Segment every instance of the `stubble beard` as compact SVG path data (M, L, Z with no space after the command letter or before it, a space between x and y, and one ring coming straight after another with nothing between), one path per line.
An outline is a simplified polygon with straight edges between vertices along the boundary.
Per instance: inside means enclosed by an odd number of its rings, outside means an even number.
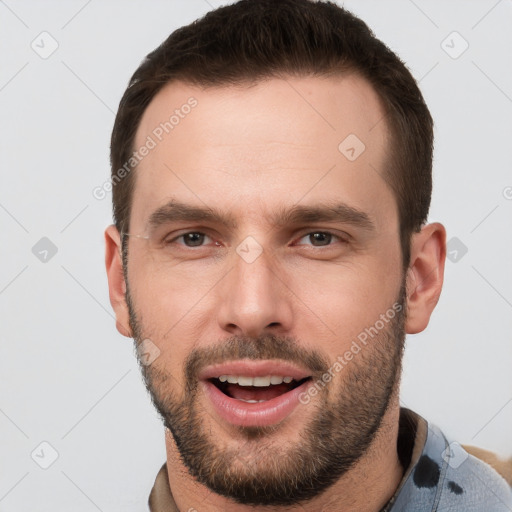
M214 433L219 424L199 405L200 393L197 377L198 370L211 363L244 358L253 359L281 359L300 362L315 375L323 375L331 366L320 353L302 349L295 339L266 334L256 339L235 336L207 348L192 350L183 365L184 389L176 389L176 379L157 364L140 365L145 384L154 405L171 433L182 460L191 475L214 492L240 504L266 506L289 506L310 500L319 495L351 469L369 449L380 427L393 397L397 397L405 338L405 286L404 282L396 303L402 305L401 309L331 380L306 407L314 412L295 415L297 423L305 417L312 418L297 427L300 442L288 443L280 435L280 425L268 427L234 427L235 436L227 443ZM143 321L138 316L127 286L126 297L130 315L130 324L137 347L145 338ZM166 337L165 346L172 347L173 340Z

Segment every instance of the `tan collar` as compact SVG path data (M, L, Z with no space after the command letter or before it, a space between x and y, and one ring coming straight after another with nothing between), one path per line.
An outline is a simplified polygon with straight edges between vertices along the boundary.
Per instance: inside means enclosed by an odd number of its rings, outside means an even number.
M166 461L162 466L158 473L148 501L150 512L180 512L177 507L173 498L169 485L167 465Z

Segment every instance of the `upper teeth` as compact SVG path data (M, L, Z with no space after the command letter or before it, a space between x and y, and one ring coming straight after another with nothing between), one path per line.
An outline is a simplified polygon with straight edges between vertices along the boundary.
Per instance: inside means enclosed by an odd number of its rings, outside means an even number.
M263 387L271 385L275 385L283 383L289 383L294 379L289 376L277 376L271 375L260 377L237 376L235 375L222 375L218 377L221 382L226 382L240 385L241 386L250 386Z

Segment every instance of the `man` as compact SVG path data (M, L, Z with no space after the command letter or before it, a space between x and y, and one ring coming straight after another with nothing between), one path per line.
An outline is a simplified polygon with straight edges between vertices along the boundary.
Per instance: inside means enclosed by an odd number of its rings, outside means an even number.
M401 61L354 16L332 3L303 0L244 0L214 11L175 32L145 59L133 76L119 106L112 137L111 156L115 224L106 230L106 261L110 292L119 332L135 339L145 383L166 427L167 460L158 475L149 502L152 511L293 511L512 510L512 493L502 476L412 411L399 407L399 384L405 335L424 331L442 290L445 250L445 228L439 223L426 224L432 187L432 120L416 83Z

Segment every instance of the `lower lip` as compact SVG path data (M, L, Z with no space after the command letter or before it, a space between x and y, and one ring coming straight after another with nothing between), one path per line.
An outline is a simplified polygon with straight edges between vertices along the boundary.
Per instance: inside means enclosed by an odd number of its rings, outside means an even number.
M232 398L228 396L218 389L214 384L209 381L202 381L201 383L206 394L212 403L215 410L220 417L231 424L241 426L265 426L274 425L282 421L291 414L296 407L300 404L299 397L307 388L311 382L308 380L296 388L270 400L256 403L251 403Z

